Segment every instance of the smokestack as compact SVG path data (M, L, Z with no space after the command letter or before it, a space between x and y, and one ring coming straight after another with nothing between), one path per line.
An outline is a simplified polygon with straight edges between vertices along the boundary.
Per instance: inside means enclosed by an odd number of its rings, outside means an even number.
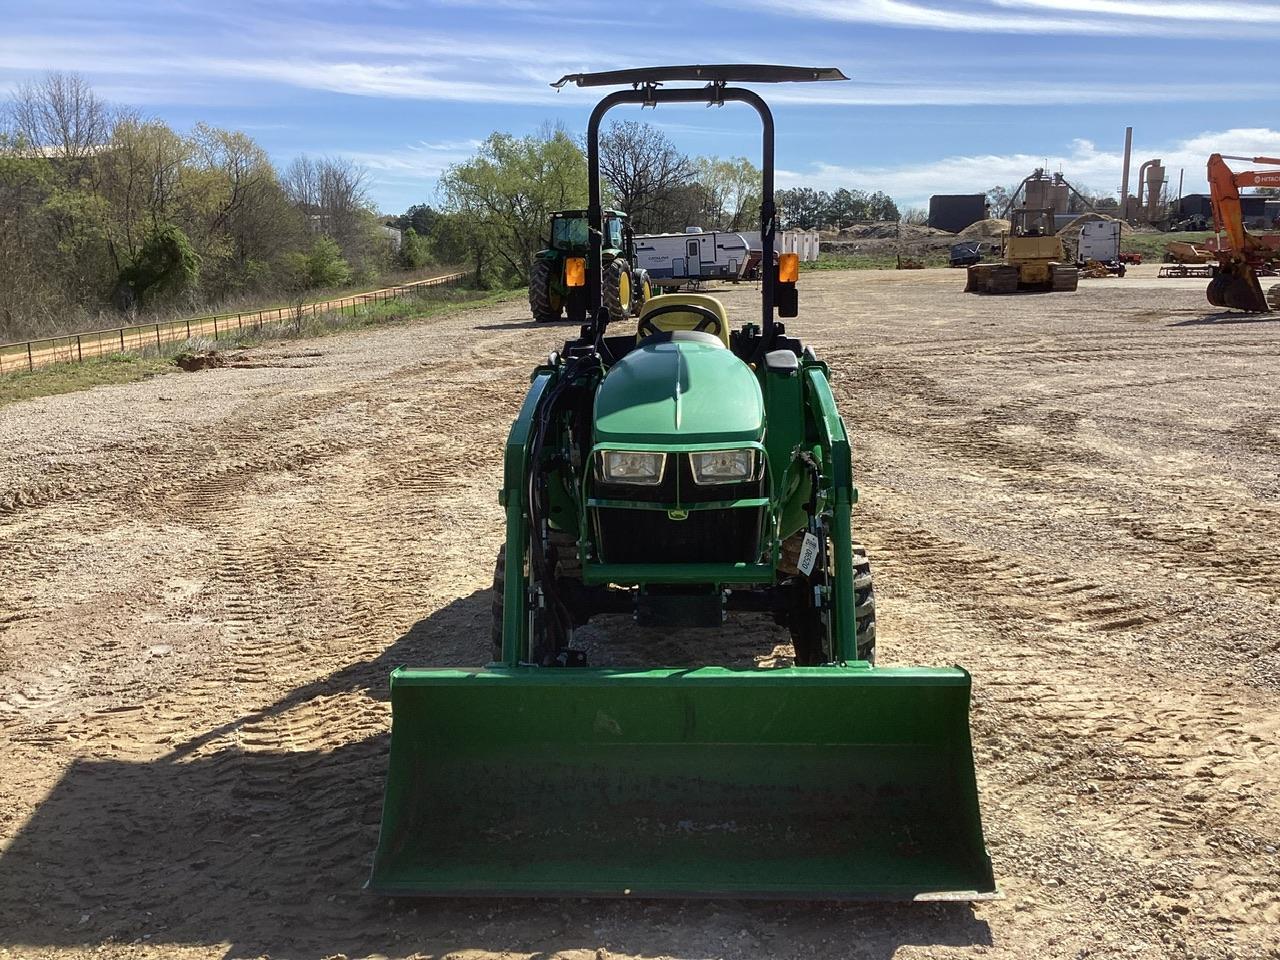
M1121 219L1128 219L1128 204L1133 127L1126 127L1120 205Z

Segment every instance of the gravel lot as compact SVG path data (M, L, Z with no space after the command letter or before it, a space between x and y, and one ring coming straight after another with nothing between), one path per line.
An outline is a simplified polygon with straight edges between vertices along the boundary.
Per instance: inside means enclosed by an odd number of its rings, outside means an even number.
M717 901L387 901L361 892L375 842L389 723L385 677L399 663L470 665L486 659L491 568L503 520L496 499L500 446L533 364L568 332L529 323L521 302L398 326L251 351L251 363L21 403L0 409L0 956L79 957L765 957L1275 957L1280 951L1280 630L1276 622L1280 585L1280 318L1211 314L1200 281L1158 281L1148 266L1121 280L1084 281L1076 295L965 296L960 271L818 273L802 279L802 319L788 323L828 360L852 435L862 498L854 520L876 567L882 664L963 664L975 675L973 729L987 839L1005 900L975 905L838 905ZM727 637L735 656L785 657L785 636L758 625ZM609 624L590 643L632 657L639 648L624 626ZM741 317L758 294L746 285L722 294Z

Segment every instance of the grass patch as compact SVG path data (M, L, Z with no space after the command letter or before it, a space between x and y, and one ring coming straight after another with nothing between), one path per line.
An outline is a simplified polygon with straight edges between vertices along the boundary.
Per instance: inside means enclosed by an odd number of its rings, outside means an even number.
M1175 241L1194 243L1198 245L1216 235L1211 231L1188 231L1190 232L1148 233L1129 233L1122 238L1121 251L1141 253L1146 262L1159 262L1163 257L1167 243Z
M800 264L802 269L808 271L894 269L898 266L896 254L846 255L830 255L821 253L819 260ZM927 267L943 267L948 265L949 259L946 253L942 252L913 257L905 254L903 259L918 259Z
M129 383L148 379L154 376L178 371L170 359L132 354L114 354L78 363L62 363L41 367L33 371L24 371L0 375L0 407L17 401L78 391L97 386Z
M523 297L525 291L508 289L489 291L460 287L430 287L415 295L382 303L373 303L302 318L300 324L294 319L217 338L194 338L190 341L166 343L160 348L150 347L141 352L117 353L76 363L60 363L39 367L35 370L0 374L0 406L23 400L78 391L97 386L136 382L161 374L180 372L173 359L181 354L249 348L272 342L315 337L403 322L417 321L441 315L488 306Z
M462 287L430 287L418 294L385 302L363 304L312 316L308 314L299 318L291 318L256 329L240 331L216 339L202 339L199 344L221 350L254 347L268 342L318 337L398 323L418 321L440 315L489 306L524 296L524 290L508 289L488 291ZM190 348L182 344L176 352Z

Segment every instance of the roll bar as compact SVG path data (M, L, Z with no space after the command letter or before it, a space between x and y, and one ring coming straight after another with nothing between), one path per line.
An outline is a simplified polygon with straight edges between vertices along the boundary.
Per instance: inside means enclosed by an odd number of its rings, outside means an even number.
M774 65L725 65L657 67L565 76L551 86L556 88L572 82L581 87L632 83L634 89L611 92L596 104L589 119L587 138L589 189L588 217L590 250L587 267L587 306L591 313L592 337L598 344L608 323L608 312L602 309L601 273L602 211L599 160L599 129L606 112L621 104L655 106L659 103L704 103L718 106L729 101L746 103L754 108L762 121L762 197L760 219L762 251L762 347L767 349L775 339L775 291L777 280L771 257L776 233L776 210L774 198L775 134L773 116L765 100L752 90L727 85L732 82L803 82L849 79L836 68L787 67ZM707 80L705 87L659 89L666 80Z

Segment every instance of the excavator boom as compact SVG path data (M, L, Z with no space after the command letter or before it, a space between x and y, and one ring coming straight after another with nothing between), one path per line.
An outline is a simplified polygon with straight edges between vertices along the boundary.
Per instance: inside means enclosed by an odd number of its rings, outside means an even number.
M1268 300L1258 280L1257 268L1270 266L1276 256L1275 250L1248 231L1245 226L1240 195L1240 187L1280 187L1280 171L1256 171L1232 172L1226 160L1241 160L1252 163L1280 166L1280 159L1265 157L1238 157L1213 154L1208 161L1208 174L1215 227L1220 236L1225 233L1230 249L1219 249L1217 271L1207 290L1207 298L1212 305L1253 312L1268 312Z

